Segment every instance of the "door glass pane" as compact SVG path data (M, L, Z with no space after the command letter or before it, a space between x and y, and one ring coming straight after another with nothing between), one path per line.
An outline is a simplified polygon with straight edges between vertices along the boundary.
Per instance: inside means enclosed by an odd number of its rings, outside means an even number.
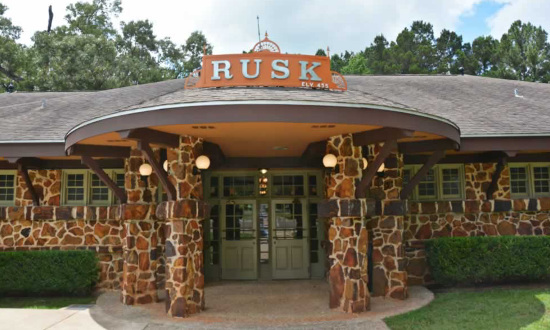
M317 232L318 234L317 219L317 203L309 203L309 213L310 235L310 262L315 263L319 262L319 242Z
M208 253L210 254L210 264L215 265L219 264L219 205L214 205L211 209L210 213L209 226L209 233L208 238L210 245Z
M258 215L260 234L260 263L269 263L269 225L268 208L268 204L260 204L259 209L259 217Z
M305 236L303 234L304 230L303 225L302 204L298 203L277 203L275 206L275 211L274 238L279 239L301 239Z
M314 175L310 175L308 178L308 192L310 196L317 196L318 192L317 185L317 176Z
M253 212L253 204L226 204L225 226L226 240L234 240L255 239Z

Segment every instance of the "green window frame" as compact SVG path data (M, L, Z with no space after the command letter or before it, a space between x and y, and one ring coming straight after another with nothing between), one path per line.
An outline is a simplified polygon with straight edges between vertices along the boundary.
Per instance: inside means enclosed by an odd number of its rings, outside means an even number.
M17 183L18 178L17 171L13 170L2 170L0 173L0 206L11 206L15 205L15 198Z
M513 198L545 197L550 196L550 163L538 163L509 163L510 173L510 191Z
M112 192L99 178L96 174L89 170L63 170L62 183L62 199L64 205L73 206L87 205L102 206L112 205L119 202ZM124 188L124 181L116 176L124 174L124 169L106 169L105 171L116 184Z
M464 182L465 180L463 164L441 164L435 166L422 178L413 191L411 198L413 200L459 200L464 198ZM403 187L407 184L420 169L423 165L406 165L403 170Z

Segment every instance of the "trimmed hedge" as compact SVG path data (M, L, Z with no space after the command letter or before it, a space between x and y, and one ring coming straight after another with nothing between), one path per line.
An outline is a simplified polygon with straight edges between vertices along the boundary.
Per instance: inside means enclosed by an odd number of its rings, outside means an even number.
M99 279L99 270L98 259L93 251L63 251L20 251L0 252L0 295L5 296L57 295L71 296L90 295Z
M550 236L498 236L496 237L456 237L439 238L426 241L427 260L433 277L437 284L448 285L465 285L503 283L523 281L537 281L550 279Z

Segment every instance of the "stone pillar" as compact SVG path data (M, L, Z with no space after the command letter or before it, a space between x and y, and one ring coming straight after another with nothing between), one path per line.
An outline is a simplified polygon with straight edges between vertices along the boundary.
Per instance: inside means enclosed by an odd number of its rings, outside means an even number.
M125 188L128 198L128 203L120 206L120 216L123 226L123 277L121 285L121 301L128 305L152 303L158 301L157 286L157 276L158 260L157 256L158 238L155 213L156 207L157 177L153 174L146 180L142 180L138 170L145 160L140 150L132 149L130 158L125 161Z
M327 200L319 205L319 215L329 219L329 262L330 308L339 308L346 312L360 313L369 309L370 297L367 286L368 278L368 235L365 223L365 218L367 211L366 201L355 199L355 184L361 177L361 148L353 146L351 135L345 135L329 138L327 145L327 153L334 154L338 160L339 169L327 176L326 188Z
M166 221L165 228L166 290L166 312L173 317L185 317L199 312L204 309L205 300L204 295L203 234L202 220L205 216L205 204L201 201L188 199L161 203L157 209L158 218Z
M202 139L186 136L182 136L180 140L180 148L168 150L169 173L171 182L175 185L177 192L177 200L163 203L157 208L157 216L165 222L166 291L167 295L166 306L166 312L173 317L185 317L199 312L204 309L205 300L204 293L203 236L203 228L202 221L205 217L206 206L202 200L202 188L201 175L193 175L193 170L195 159L202 154Z
M386 159L383 175L379 175L374 179L370 189L370 194L376 201L377 205L376 216L369 220L369 228L372 233L373 251L373 296L386 296L398 299L405 299L407 295L407 282L406 261L403 243L404 217L406 205L405 201L400 200L400 194L402 186L403 156L395 152ZM380 145L370 145L369 153L371 159L378 155Z

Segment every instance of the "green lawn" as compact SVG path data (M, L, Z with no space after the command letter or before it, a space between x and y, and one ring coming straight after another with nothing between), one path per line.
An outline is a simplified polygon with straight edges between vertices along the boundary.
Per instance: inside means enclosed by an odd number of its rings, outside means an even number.
M73 304L91 304L95 303L95 297L0 297L0 308L16 308L39 309L57 309L61 308L66 307Z
M550 329L550 287L540 289L492 289L479 292L463 291L436 294L435 299L427 306L415 311L385 319L386 324L393 330L408 329L436 329L440 330L453 329L496 329L500 330L511 329Z

